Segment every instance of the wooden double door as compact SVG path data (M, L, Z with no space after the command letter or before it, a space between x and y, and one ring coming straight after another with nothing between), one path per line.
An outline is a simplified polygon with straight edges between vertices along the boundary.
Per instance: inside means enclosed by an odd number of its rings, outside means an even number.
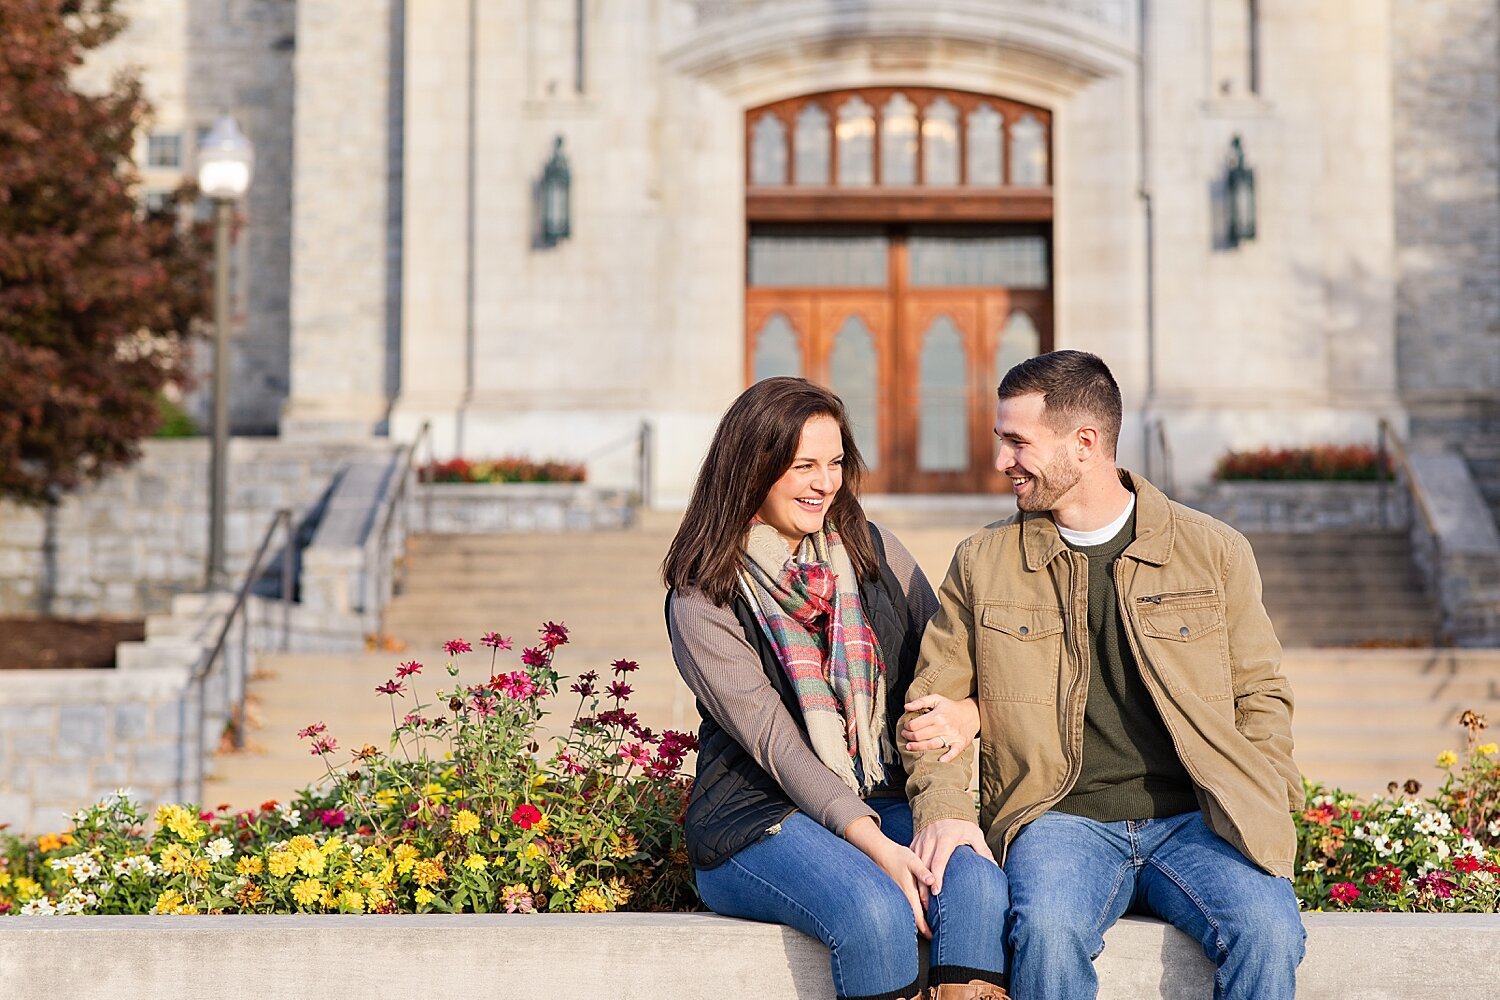
M1009 482L993 468L995 386L1011 365L1052 347L1050 241L1043 227L981 226L827 227L758 227L751 232L746 335L747 381L783 374L801 375L831 388L845 401L869 473L865 489L871 492L962 493L1007 490Z

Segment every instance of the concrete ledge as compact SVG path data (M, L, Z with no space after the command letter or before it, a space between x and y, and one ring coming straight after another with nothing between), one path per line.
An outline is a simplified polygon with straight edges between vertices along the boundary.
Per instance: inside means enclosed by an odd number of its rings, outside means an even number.
M833 996L826 952L816 941L786 928L701 914L552 915L0 918L0 995L10 1000L53 1000L57 997L155 1000L163 996L223 997L250 994L262 1000L297 999L320 993L354 997L439 997L443 1000L541 1000L547 998L630 1000L734 1000L745 998L826 1000ZM1492 960L1500 940L1500 915L1307 914L1308 948L1297 991L1301 1000L1373 1000L1500 996L1500 964ZM1212 994L1212 966L1188 937L1154 920L1128 918L1111 930L1098 963L1101 1000L1202 1000Z

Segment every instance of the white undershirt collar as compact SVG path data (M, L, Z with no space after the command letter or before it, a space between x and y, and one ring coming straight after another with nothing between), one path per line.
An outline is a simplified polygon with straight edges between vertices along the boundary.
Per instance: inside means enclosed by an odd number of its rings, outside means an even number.
M1134 493L1130 493L1128 502L1122 513L1110 524L1093 531L1077 531L1058 525L1058 529L1064 541L1075 548L1097 546L1111 541L1123 528L1134 510L1136 498Z

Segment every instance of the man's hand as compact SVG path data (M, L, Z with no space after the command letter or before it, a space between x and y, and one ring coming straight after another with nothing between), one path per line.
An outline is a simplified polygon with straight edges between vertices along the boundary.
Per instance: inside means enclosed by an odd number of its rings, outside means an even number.
M980 721L977 701L972 698L955 701L939 694L930 694L904 704L906 712L922 711L923 714L913 717L902 731L907 751L920 752L941 749L945 751L939 759L940 764L950 762L970 744L979 731Z
M930 885L921 885L922 903L926 904L929 891L934 894L940 894L945 867L954 850L961 846L968 845L981 856L995 863L994 856L986 842L981 828L974 822L956 819L942 819L933 822L922 829L913 840L912 850L934 877Z
M932 874L913 851L893 841L884 834L876 822L867 816L861 816L849 825L844 834L845 839L868 856L890 876L906 896L912 909L918 931L925 938L931 938L931 932L924 917L928 886L933 880Z

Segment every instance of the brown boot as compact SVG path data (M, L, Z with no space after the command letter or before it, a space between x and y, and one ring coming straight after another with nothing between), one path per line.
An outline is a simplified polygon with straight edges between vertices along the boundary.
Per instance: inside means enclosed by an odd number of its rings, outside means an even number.
M930 1000L1009 1000L1009 995L1004 988L979 980L972 980L967 984L942 984L929 990Z

